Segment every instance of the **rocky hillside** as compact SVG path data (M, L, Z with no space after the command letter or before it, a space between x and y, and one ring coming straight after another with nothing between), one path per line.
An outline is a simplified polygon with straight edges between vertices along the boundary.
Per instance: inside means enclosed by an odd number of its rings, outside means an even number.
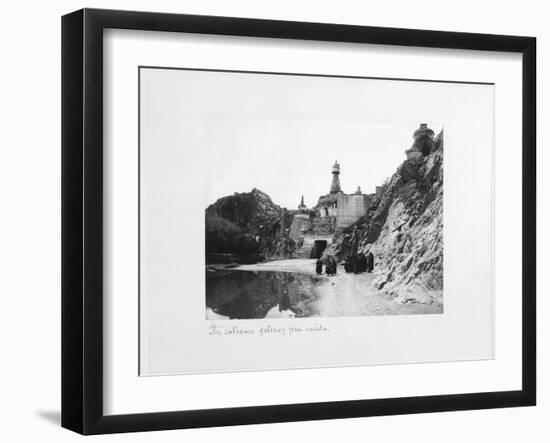
M261 230L263 225L271 226L280 219L282 208L275 204L267 194L254 187L251 192L245 193L238 193L218 199L215 203L209 206L206 210L206 217L221 217L234 223L241 228L253 233Z
M371 251L375 257L375 269L378 275L375 283L378 288L395 297L399 302L434 303L442 303L443 288L443 131L434 138L433 131L427 129L432 133L422 133L420 137L416 137L413 146L407 152L407 158L387 182L379 204L369 221L360 220L356 225L344 232L327 254L334 254L344 259L351 254Z
M247 193L237 193L219 199L205 210L206 228L206 251L212 253L260 254L264 257L282 256L291 253L288 239L285 235L285 228L290 226L292 215L289 211L275 204L267 194L256 188Z

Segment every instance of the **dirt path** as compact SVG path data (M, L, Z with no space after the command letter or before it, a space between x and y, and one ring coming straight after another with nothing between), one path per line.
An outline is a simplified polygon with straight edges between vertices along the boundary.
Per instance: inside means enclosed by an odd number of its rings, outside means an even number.
M321 316L347 316L380 315L429 314L443 313L443 306L436 304L432 305L415 303L399 303L374 287L373 283L376 278L376 274L363 273L359 274L353 274L345 273L343 267L339 265L336 276L327 276L323 274L320 282L316 289L320 295L315 301L315 310ZM291 259L248 265L242 265L234 269L246 271L267 271L294 272L309 275L315 275L315 259Z

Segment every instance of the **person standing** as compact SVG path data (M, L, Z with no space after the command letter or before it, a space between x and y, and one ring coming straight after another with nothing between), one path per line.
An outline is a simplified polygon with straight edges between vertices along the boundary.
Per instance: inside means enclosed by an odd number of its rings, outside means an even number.
M358 258L358 271L361 273L367 271L368 267L368 260L365 254L361 253Z
M316 262L316 273L317 275L321 275L323 271L323 263L321 259L319 258Z
M326 274L328 275L332 275L335 273L334 264L334 260L332 257L328 257L327 259L326 268Z
M352 272L351 260L349 257L344 263L344 269L346 273L348 273Z
M371 251L370 253L370 250L367 256L367 272L371 273L373 271L374 267L374 257Z
M351 270L354 274L358 274L359 272L359 261L356 255L355 254L352 258L352 261Z

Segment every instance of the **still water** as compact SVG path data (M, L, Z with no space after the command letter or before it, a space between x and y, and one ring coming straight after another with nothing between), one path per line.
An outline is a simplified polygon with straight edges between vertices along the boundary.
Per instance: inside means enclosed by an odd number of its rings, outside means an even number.
M297 317L319 317L387 315L422 314L434 314L443 312L442 305L410 304L397 303L373 286L375 274L349 274L341 273L334 277L309 275L295 272L269 271L215 270L208 269L206 276L206 295L207 319L251 319Z

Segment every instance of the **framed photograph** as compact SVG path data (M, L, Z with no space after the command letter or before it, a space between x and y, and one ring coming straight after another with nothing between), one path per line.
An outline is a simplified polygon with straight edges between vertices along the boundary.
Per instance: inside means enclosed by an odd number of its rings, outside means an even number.
M535 38L236 18L84 9L62 17L62 426L83 434L93 434L536 405L536 179L536 43Z

